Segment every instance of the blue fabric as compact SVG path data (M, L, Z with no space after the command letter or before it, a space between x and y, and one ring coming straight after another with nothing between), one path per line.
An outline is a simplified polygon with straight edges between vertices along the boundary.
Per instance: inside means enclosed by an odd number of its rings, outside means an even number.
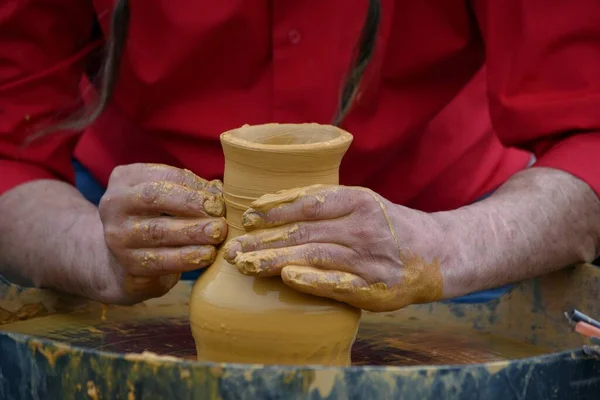
M76 175L76 185L87 200L98 206L100 199L106 190L87 170L82 164L75 160L73 163ZM512 285L508 285L500 288L478 292L450 300L450 302L461 303L484 303L499 297L509 291ZM182 279L187 280L196 280L206 269L193 271L182 274ZM477 201L479 201L490 195L488 194Z
M97 206L98 206L99 202L105 191L105 189L88 171L82 164L75 160L73 164L75 171L75 182L78 189L86 199Z

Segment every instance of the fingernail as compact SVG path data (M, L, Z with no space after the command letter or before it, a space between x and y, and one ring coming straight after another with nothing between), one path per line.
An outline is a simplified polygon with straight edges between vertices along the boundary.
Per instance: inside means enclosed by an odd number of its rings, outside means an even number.
M206 198L203 204L205 210L208 214L212 216L219 217L224 215L224 204L223 200L220 196L212 195Z
M217 180L211 180L206 186L206 190L212 193L217 195L221 195L223 190L223 185L221 181Z
M263 223L263 219L261 215L257 212L252 209L249 209L243 214L242 219L242 223L245 229L246 228L259 228Z
M194 250L182 255L182 258L186 264L198 265L206 263L211 261L215 258L216 254L216 249L212 246L204 246L196 250Z
M233 264L238 254L242 251L242 247L238 240L231 240L225 245L224 250L224 258L229 262Z
M209 223L205 226L203 230L205 235L214 239L217 239L221 237L222 231L222 224L223 223L214 221Z
M302 275L297 272L292 270L286 270L286 277L290 279L291 280L298 280L301 276Z
M240 272L245 275L256 275L263 272L262 263L262 259L253 255L249 253L240 253L235 260L235 264L239 271Z

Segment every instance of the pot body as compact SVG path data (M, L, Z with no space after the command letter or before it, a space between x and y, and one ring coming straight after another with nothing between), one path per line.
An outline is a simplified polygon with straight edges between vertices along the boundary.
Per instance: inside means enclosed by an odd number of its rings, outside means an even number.
M199 360L217 362L252 363L290 365L315 364L345 366L350 364L350 351L359 326L360 310L332 300L303 294L286 286L279 277L259 278L243 275L223 258L221 249L215 263L195 282L190 303L190 321ZM222 134L221 140L225 156L224 192L229 230L227 241L245 233L241 227L241 217L252 201L264 194L315 184L338 184L339 164L352 139L351 135L335 127L312 124L287 125L269 124L260 126L247 126Z

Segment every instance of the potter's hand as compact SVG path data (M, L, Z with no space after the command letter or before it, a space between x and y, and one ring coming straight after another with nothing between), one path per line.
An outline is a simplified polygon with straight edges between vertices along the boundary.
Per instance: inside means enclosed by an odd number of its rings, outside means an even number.
M223 218L224 208L221 183L217 181L208 182L188 171L163 165L149 164L134 164L115 168L110 178L107 190L100 202L99 210L104 229L104 237L111 254L111 267L107 274L114 274L112 278L123 293L116 296L118 302L135 302L162 295L178 282L180 273L204 267L212 263L216 255L215 245L221 243L226 236L227 226Z
M285 191L259 198L243 216L243 224L248 233L229 242L224 250L225 258L244 274L260 276L280 275L286 284L299 291L330 298L370 311L390 311L412 304L439 300L442 296L442 274L434 253L423 250L427 246L434 248L441 236L438 226L431 215L395 205L370 190L356 187L328 186L317 185L295 190Z

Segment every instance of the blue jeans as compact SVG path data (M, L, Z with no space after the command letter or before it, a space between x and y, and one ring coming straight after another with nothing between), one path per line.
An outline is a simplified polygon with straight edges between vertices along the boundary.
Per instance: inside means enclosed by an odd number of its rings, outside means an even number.
M73 162L76 175L76 186L87 200L97 205L105 191L105 189L87 170L83 165L76 161ZM450 300L451 302L464 303L483 303L494 299L504 294L510 290L511 285L507 285L499 288L478 292ZM198 270L184 273L181 279L190 280L194 280L198 278L204 270Z

